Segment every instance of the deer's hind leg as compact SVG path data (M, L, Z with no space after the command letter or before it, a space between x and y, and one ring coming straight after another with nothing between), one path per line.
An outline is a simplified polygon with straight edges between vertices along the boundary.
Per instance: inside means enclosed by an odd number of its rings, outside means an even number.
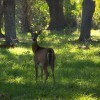
M35 63L35 78L37 84L38 74L38 67Z
M52 75L53 81L55 84L55 80L54 69L54 63L52 63L51 65Z
M41 66L41 79L43 82L43 68Z
M45 66L44 64L43 69L45 74L45 78L44 83L46 83L46 81L48 78L49 74L47 68L46 64Z

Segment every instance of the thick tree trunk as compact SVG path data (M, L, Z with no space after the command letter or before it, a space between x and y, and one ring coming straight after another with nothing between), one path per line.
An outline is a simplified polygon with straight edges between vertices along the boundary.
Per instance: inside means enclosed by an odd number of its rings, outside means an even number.
M63 11L63 0L46 0L47 3L49 7L50 19L50 21L48 29L53 30L59 30L65 27L66 26L66 22L65 17Z
M31 9L30 0L21 0L22 8L21 21L21 29L22 33L26 33L29 32L31 24L30 21L30 11Z
M17 42L16 38L16 34L15 23L15 0L4 0L4 14L5 28L5 32L6 44L10 44L15 43Z
M83 3L82 7L83 5L82 13L82 17L81 30L80 34L79 41L85 41L90 39L91 38L90 34L91 26L92 18L95 8L95 2L92 0L84 0Z

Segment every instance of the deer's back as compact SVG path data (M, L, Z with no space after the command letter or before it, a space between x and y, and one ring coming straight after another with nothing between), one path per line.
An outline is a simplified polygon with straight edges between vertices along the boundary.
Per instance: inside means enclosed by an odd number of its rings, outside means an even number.
M41 48L37 50L34 56L34 59L35 63L40 64L40 63L43 64L45 63L46 65L48 62L48 55L51 54L52 54L52 58L54 61L55 57L54 50L51 48Z

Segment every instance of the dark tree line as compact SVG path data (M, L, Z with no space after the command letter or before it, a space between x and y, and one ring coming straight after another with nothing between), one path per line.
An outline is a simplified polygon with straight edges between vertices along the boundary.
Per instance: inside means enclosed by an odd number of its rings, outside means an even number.
M47 3L49 7L50 18L49 29L51 30L53 29L54 31L54 29L58 30L63 28L66 27L67 23L68 25L67 20L64 15L63 8L63 0L46 0ZM91 39L91 32L90 32L91 30L91 26L93 14L95 10L95 1L91 0L83 0L82 9L82 16L81 29L80 34L79 41L86 41ZM72 23L74 23L73 21Z
M3 38L4 36L1 32L2 24L3 26L3 22L2 20L4 14L4 20L5 36L5 40L6 40L5 44L9 45L10 44L15 43L17 42L16 35L15 17L15 0L0 0L0 36L1 34ZM47 3L49 8L50 20L48 29L51 30L59 30L65 28L68 23L67 24L67 19L65 17L63 7L63 0L46 0ZM83 0L82 8L83 6L82 13L82 17L81 30L80 34L79 41L84 41L90 39L90 34L92 18L94 12L95 6L95 2L92 0ZM23 33L27 33L30 30L32 18L31 17L32 13L31 12L31 0L21 0L22 9L21 24L21 28Z

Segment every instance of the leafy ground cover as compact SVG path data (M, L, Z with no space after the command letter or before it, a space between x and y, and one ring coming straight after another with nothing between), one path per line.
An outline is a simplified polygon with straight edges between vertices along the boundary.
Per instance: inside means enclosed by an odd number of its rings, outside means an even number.
M50 47L54 48L56 54L55 71L56 82L57 83L53 84L51 74L45 86L43 84L40 78L39 79L37 85L35 82L35 77L33 57L34 56L31 49L31 43L30 34L26 35L28 36L22 35L18 36L20 41L20 43L14 48L4 49L0 49L0 100L52 100L100 100L100 30L96 31L92 30L92 39L96 41L94 41L89 44L90 49L86 50L82 49L79 49L78 46L83 45L83 43L79 43L75 40L77 40L79 36L78 31L76 31L71 34L59 34L63 32L61 32L58 34L52 34L56 32L55 31L50 33L49 35L50 32L45 31L39 36L38 41L39 45L46 47ZM49 70L50 74L51 72L50 67Z

